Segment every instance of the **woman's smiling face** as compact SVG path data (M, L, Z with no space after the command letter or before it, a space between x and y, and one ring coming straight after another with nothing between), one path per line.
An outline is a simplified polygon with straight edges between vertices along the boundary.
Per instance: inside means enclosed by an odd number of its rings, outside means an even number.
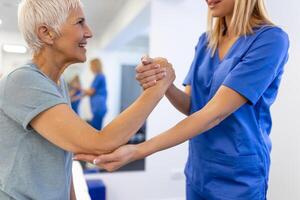
M71 63L86 62L86 51L87 39L92 38L92 33L88 25L86 24L84 14L82 8L78 7L78 8L71 10L70 14L67 19L65 23L61 27L60 35L55 39L53 47L55 50L63 55L66 62Z

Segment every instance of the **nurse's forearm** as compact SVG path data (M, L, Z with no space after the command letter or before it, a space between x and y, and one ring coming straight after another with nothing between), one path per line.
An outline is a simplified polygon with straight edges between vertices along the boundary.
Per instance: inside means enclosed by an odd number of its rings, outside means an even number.
M93 96L95 93L95 89L94 88L91 88L83 90L83 94L86 96Z
M182 143L192 138L193 137L206 131L220 123L222 119L212 117L212 115L208 113L208 111L203 110L188 117L180 122L172 128L153 138L145 142L138 145L138 150L137 159L141 159L159 151L167 149Z
M166 96L168 99L177 110L186 115L189 115L190 105L190 96L176 87L173 83L169 88L166 93Z
M174 127L146 142L140 144L138 149L137 158L141 158L162 150L169 148L184 142L212 128L217 125L233 112L234 112L244 104L247 102L247 99L240 95L240 94L225 86L221 86L214 97L208 103L204 108L188 117L180 122Z

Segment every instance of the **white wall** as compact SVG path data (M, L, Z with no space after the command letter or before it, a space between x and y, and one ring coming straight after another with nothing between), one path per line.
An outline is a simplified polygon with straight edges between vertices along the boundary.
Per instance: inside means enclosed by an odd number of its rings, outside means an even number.
M300 181L300 131L299 126L300 104L300 83L299 85L300 72L299 68L300 62L300 58L299 54L300 50L300 31L299 12L300 2L297 0L291 0L284 2L280 0L267 0L267 6L269 9L270 14L275 23L281 26L288 33L290 41L290 57L285 69L285 72L277 101L273 107L273 129L271 135L273 143L271 172L270 177L269 200L280 200L285 199L292 200L296 200L300 199Z
M30 54L29 53L25 54L19 54L11 53L7 53L2 50L2 46L5 44L21 45L25 45L25 42L20 34L15 32L10 32L0 31L0 75L2 74L6 74L14 68L25 61L26 61L30 58Z

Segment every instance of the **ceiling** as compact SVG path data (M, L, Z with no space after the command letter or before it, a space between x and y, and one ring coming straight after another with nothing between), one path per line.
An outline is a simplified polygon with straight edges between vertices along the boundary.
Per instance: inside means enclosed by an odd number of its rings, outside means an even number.
M88 24L90 25L93 31L95 36L99 36L103 33L110 23L114 17L117 12L130 0L82 0ZM0 26L0 30L9 31L15 32L18 31L17 22L17 15L18 3L21 0L0 0L0 18L2 21L2 25Z

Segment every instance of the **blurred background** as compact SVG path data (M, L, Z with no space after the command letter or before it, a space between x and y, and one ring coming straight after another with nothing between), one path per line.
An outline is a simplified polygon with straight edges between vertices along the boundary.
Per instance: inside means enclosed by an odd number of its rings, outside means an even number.
M134 67L139 63L141 56L146 55L167 57L174 67L177 75L175 85L180 86L188 70L194 55L194 48L201 33L206 30L206 21L207 7L204 0L82 0L87 20L95 36L88 41L87 63L73 65L63 74L68 82L78 75L82 88L89 88L92 83L94 76L89 66L89 60L97 58L102 61L103 69L106 79L107 101L107 111L103 121L103 125L107 124L136 98L141 91L135 79ZM283 1L279 0L266 0L267 6L271 19L288 33L290 38L290 58L286 68L277 101L272 107L273 117L273 128L271 136L273 142L271 171L268 196L270 200L300 200L300 195L300 130L298 126L300 113L300 86L299 82L300 74L299 68L300 62L300 15L299 10L300 2L296 0ZM103 185L98 187L105 187L107 200L185 200L185 178L183 172L184 166L187 156L187 145L186 143L171 149L158 153L146 159L135 163L117 172L111 173L100 172L96 170L85 171L84 180L90 181L89 188L93 187L92 180L103 180ZM17 27L17 10L18 0L0 0L0 76L4 75L30 59L30 55ZM130 142L137 143L152 137L174 125L183 118L164 98L148 119L145 125ZM79 103L78 113L82 118L88 121L93 117L88 96ZM76 187L81 188L82 181Z

